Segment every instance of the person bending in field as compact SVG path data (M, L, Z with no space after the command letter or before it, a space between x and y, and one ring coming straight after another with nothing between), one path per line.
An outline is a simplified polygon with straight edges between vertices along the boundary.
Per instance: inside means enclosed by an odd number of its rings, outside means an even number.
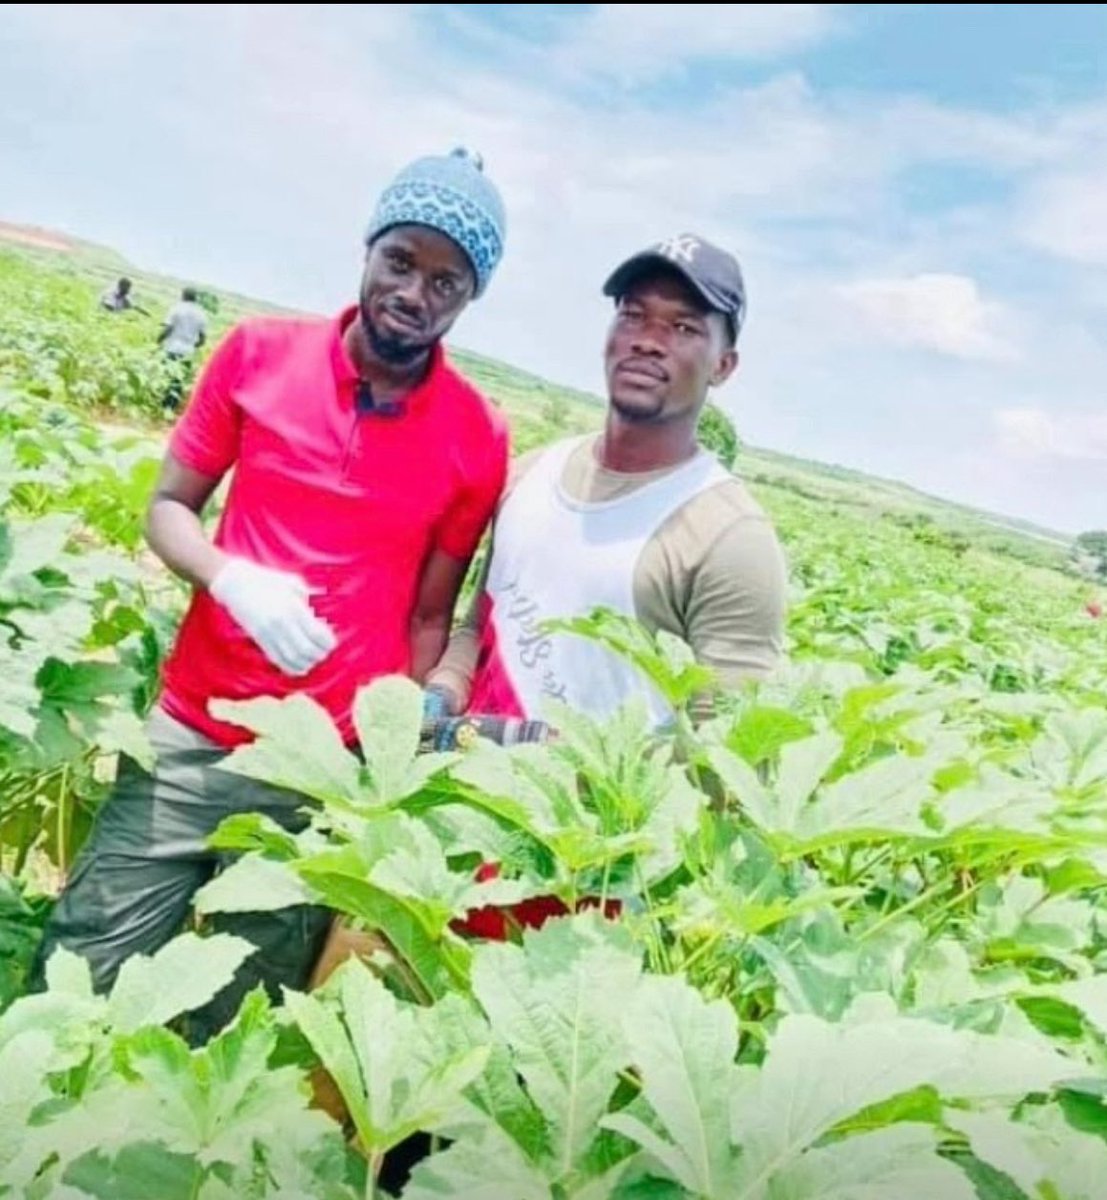
M135 311L145 315L149 315L146 309L136 303L134 299L132 281L126 277L120 277L116 283L101 293L99 300L100 307L109 312L118 312Z
M47 925L32 973L32 986L42 987L45 965L56 946L65 946L88 959L97 989L108 989L128 955L153 952L180 930L195 892L221 864L205 840L227 815L261 811L291 830L303 827L303 797L218 769L228 750L251 739L247 731L213 717L208 701L304 693L327 709L349 744L355 741L350 709L356 690L380 676L405 672L420 681L444 651L461 580L505 483L508 433L496 409L447 363L441 341L470 301L484 292L502 255L505 229L503 202L476 157L457 151L411 163L383 192L369 226L359 302L331 320L252 319L239 325L217 346L171 439L148 514L148 542L167 566L193 586L194 595L164 670L164 688L146 728L158 760L152 774L124 757L113 789ZM271 913L225 915L215 922L258 946L234 981L192 1025L198 1040L233 1016L245 991L261 979L272 995L305 985L330 921L329 910L303 905ZM222 477L235 470L213 542L202 529L201 514Z

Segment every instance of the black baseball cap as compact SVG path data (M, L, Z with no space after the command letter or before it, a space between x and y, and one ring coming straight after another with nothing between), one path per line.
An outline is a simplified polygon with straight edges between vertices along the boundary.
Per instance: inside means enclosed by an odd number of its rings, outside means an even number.
M746 296L743 276L738 262L731 254L695 234L683 233L664 240L628 258L610 275L603 287L603 294L618 299L645 270L660 266L676 272L687 281L710 309L722 313L728 320L732 335L736 339L743 323L746 310Z

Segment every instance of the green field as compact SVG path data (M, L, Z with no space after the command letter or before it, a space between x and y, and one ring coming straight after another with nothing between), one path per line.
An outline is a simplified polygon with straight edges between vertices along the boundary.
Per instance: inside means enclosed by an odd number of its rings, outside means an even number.
M1107 1169L1107 928L1107 624L1087 614L1088 585L1064 570L1064 540L854 473L745 448L736 463L775 518L792 568L786 663L772 680L718 696L715 718L693 727L688 702L708 681L682 645L601 614L578 629L626 653L671 701L674 730L655 736L632 707L603 727L561 710L556 745L418 755L421 695L409 680L381 680L362 692L356 713L363 761L345 751L326 715L308 704L240 705L233 716L259 736L227 766L313 796L312 827L292 838L247 813L222 827L219 844L241 856L200 894L191 928L153 957L130 959L109 996L93 995L83 960L58 953L44 995L21 997L26 966L58 880L70 869L122 753L146 760L142 720L156 692L158 667L186 597L141 547L142 516L164 435L153 319L98 313L95 296L122 267L107 251L0 249L0 1199L137 1200L382 1197L381 1163L416 1130L440 1139L401 1193L412 1200L1101 1200ZM189 1047L187 1014L222 988L250 947L209 927L213 912L322 901L383 941L370 967L352 961L318 992L249 997L232 1025L204 1047ZM458 359L505 409L522 445L597 425L599 405L511 368L457 352ZM555 895L572 914L498 944L463 934L455 922L476 907ZM345 1125L311 1105L311 1073L322 1065L344 1096ZM179 285L127 270L157 314ZM219 325L262 306L221 295ZM500 863L498 880L475 882L480 860Z
M882 514L930 519L941 529L985 547L1046 566L1065 568L1071 541L1066 535L1017 519L983 511L928 495L903 483L872 477L851 469L822 464L763 449L742 446L734 468L751 482L873 515ZM602 399L561 386L516 368L455 347L452 352L459 365L510 414L518 443L524 447L541 442L552 427L570 433L597 427L601 419ZM183 282L139 270L111 250L75 240L67 251L32 247L4 238L5 228L0 223L0 275L7 277L25 267L82 285L96 295L125 272L135 281L136 291L156 317L177 298ZM218 330L249 314L287 311L249 297L220 291ZM149 336L152 326L133 316L144 338Z

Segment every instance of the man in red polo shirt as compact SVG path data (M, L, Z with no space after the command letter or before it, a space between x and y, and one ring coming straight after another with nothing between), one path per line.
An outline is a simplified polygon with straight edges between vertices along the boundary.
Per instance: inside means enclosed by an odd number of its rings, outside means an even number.
M348 741L353 739L351 707L356 690L378 676L403 672L421 680L445 648L457 594L470 559L504 485L508 456L507 428L494 408L447 363L440 341L470 300L483 292L501 256L505 224L502 202L477 158L457 152L414 162L384 191L370 225L359 303L332 320L255 319L241 324L216 348L174 433L149 510L147 533L153 551L196 590L164 672L164 690L147 726L158 760L153 774L125 757L114 789L51 916L32 976L38 987L51 950L61 944L89 959L96 987L108 989L128 955L153 952L180 929L195 892L220 865L204 841L225 816L258 810L295 829L303 797L219 770L221 759L250 734L211 715L209 701L305 693L326 708ZM244 991L261 979L275 995L280 985L303 987L328 927L328 911L302 905L275 913L226 915L219 926L247 937L260 948L197 1024L206 1034L234 1013ZM234 470L214 540L201 527L201 513L220 480Z

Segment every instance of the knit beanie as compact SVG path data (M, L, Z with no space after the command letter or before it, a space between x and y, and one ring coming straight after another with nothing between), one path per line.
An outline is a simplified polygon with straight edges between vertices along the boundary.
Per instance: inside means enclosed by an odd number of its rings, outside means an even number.
M499 192L483 173L483 159L459 147L448 155L421 158L406 166L382 193L366 233L367 246L388 229L400 224L418 224L436 229L450 238L464 251L470 262L476 279L475 296L482 295L502 255L506 228L504 207Z

